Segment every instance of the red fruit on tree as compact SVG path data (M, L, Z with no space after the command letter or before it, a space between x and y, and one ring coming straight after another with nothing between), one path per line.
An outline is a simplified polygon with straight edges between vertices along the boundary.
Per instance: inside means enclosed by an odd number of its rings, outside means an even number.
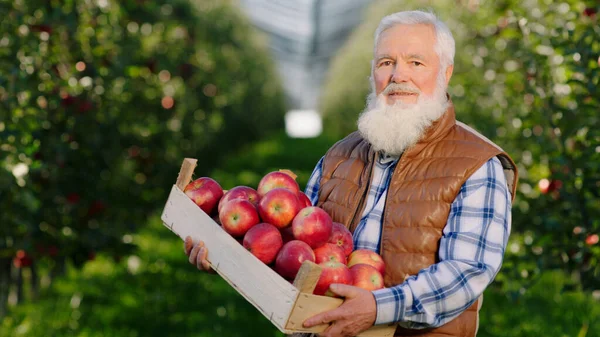
M538 188L539 188L541 193L543 194L547 194L549 192L550 182L549 180L544 178L545 179L541 179L538 183Z
M87 100L80 102L77 108L77 111L80 113L85 113L93 109L93 105L91 101Z
M596 9L591 7L584 8L583 15L589 17L594 17L596 15L597 11Z
M106 209L106 206L102 201L98 200L94 200L90 206L88 210L88 214L87 215L91 217L96 215L102 212Z
M59 250L56 246L52 245L53 246L49 246L47 251L49 256L52 257L58 256Z
M66 198L68 203L70 204L74 204L78 203L80 199L80 195L77 193L70 193Z
M32 265L33 261L32 257L25 251L23 250L18 250L15 255L13 259L13 265L17 268L21 268L28 267Z
M600 238L598 234L591 234L586 237L585 243L588 245L594 245L598 243Z

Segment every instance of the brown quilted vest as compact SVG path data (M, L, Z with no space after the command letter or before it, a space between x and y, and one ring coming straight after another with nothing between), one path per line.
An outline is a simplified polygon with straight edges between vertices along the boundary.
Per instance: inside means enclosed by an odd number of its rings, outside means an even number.
M467 178L492 157L497 156L503 166L509 189L514 197L518 177L515 164L503 150L467 126L456 121L454 109L451 104L445 114L430 127L420 142L406 151L401 157L393 174L385 203L381 244L381 254L386 264L385 280L386 288L402 283L409 275L414 275L438 261L439 242L448 217L451 205ZM373 163L378 155L358 132L354 132L334 145L325 155L320 186L318 205L329 213L334 221L343 223L353 232L359 222L365 205L370 183ZM482 300L481 298L455 319L438 328L412 330L398 327L394 336L450 336L471 337L476 335L478 324L478 314Z

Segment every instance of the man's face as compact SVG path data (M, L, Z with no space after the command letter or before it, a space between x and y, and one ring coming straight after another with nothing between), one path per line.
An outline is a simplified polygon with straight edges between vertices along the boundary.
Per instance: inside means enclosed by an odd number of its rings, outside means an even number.
M379 42L376 48L374 59L373 77L375 86L375 92L378 97L382 92L389 106L399 101L408 104L416 104L420 95L431 97L435 90L437 77L440 69L440 60L434 48L436 42L435 29L429 25L419 24L417 25L396 25L386 30L381 34ZM400 89L384 91L390 83L400 84ZM451 67L446 77L446 85L451 75Z

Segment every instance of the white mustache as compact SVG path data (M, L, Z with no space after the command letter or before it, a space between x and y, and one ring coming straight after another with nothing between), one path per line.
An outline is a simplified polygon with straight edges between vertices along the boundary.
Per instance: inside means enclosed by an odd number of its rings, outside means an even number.
M417 88L411 86L411 85L404 83L396 83L392 82L386 87L382 93L383 95L387 95L391 93L392 92L398 92L396 91L412 93L416 94L420 94L420 90Z

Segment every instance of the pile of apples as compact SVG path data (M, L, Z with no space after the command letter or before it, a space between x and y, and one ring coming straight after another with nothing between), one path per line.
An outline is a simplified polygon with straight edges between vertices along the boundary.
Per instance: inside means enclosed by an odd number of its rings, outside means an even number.
M307 195L299 189L295 174L288 170L272 171L262 177L256 189L248 186L238 186L225 191L217 181L209 177L201 177L189 183L183 192L219 224L228 233L235 238L253 255L290 282L294 280L303 262L308 260L319 265L323 269L313 294L337 297L329 289L329 285L333 283L349 284L368 290L376 290L384 287L383 277L386 265L380 255L367 249L354 250L352 234L343 224L334 222L322 208L313 206Z

